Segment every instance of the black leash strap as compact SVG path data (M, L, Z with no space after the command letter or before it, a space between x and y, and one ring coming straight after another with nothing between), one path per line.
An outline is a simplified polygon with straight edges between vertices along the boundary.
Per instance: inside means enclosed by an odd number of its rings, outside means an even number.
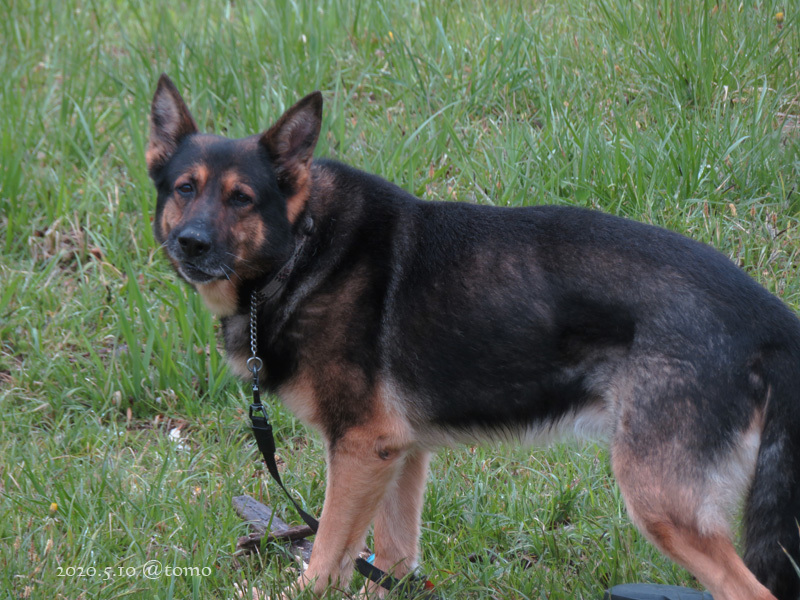
M260 391L254 382L253 391L253 401L249 409L249 415L253 431L258 447L270 474L281 488L286 496L292 503L303 521L316 533L319 527L319 521L302 509L285 487L281 479L275 458L276 447L272 427L265 409L260 400Z

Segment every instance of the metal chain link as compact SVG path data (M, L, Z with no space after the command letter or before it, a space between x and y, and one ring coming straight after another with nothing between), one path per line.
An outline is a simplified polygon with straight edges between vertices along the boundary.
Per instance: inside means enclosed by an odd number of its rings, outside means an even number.
M254 291L251 293L250 306L250 342L251 356L247 361L247 367L253 374L254 382L254 386L258 386L258 374L264 364L257 354L257 309L259 302L258 293Z

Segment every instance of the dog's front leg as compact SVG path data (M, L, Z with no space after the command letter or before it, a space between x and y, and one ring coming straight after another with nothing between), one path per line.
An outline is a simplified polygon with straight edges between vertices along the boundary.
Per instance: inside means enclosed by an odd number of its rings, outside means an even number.
M377 512L375 519L374 539L375 551L375 566L399 579L403 578L418 565L419 540L425 483L427 479L430 453L419 448L409 452L404 459L397 478L390 483ZM367 596L372 598L383 597L385 590L371 581L366 584Z
M297 583L298 589L313 586L315 593L321 594L329 585L343 589L349 582L354 568L354 560L363 548L367 531L390 484L396 479L405 459L409 444L397 427L378 427L375 423L369 422L347 430L340 438L328 442L328 468L325 501L309 566Z

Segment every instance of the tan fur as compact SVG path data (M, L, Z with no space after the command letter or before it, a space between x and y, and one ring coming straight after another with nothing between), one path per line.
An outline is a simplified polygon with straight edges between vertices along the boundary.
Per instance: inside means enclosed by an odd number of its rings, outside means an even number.
M167 202L161 215L161 227L164 237L168 236L170 232L180 221L183 215L183 210L179 203L173 198Z
M762 585L754 577L737 554L730 538L724 534L701 534L691 528L678 526L674 523L661 521L657 518L652 520L644 519L643 530L653 543L677 563L692 571L698 579L711 593L716 600L775 600L774 596Z
M389 486L386 494L380 504L375 520L374 534L375 544L375 565L386 572L391 573L397 578L402 578L417 566L419 554L419 535L425 486L428 474L428 467L431 455L426 450L414 450L405 457L399 475ZM366 588L373 597L383 597L385 590L372 582L368 582Z
M266 229L262 220L257 215L253 214L245 218L233 226L231 232L236 242L237 252L236 260L237 264L237 273L245 275L251 270L248 266L248 259L253 250L261 246L266 239Z
M226 352L226 356L227 362L233 373L242 378L247 379L252 377L252 373L248 370L246 362L249 357L249 347L246 347L245 352ZM229 317L226 325L227 329L233 333L237 339L249 340L249 315L236 315ZM265 377L267 372L262 370L262 373Z
M325 499L313 553L309 567L296 583L298 590L313 584L315 593L322 593L329 584L340 587L346 586L352 574L354 560L363 548L367 530L375 515L387 489L400 473L412 442L410 425L389 410L381 398L376 397L370 414L362 423L349 429L328 448L328 469Z
M153 170L157 165L166 161L171 153L171 149L169 148L159 140L155 140L151 138L148 144L145 155L147 168Z
M302 168L296 173L295 188L297 190L292 196L287 199L287 217L290 223L294 224L298 216L302 211L305 206L310 194L310 184L311 176L308 168Z
M241 175L232 169L224 172L220 178L221 191L223 197L229 196L238 189L253 196L254 193L252 189L241 181Z
M663 455L659 457L659 448L654 448L654 455L644 459L628 449L624 441L618 439L612 447L612 465L632 520L653 544L673 560L691 571L712 594L715 600L775 600L771 593L759 583L736 553L725 517L726 506L709 506L708 501L723 493L712 488L716 485L725 485L722 481L684 481L677 473L681 468L674 457Z
M192 183L196 188L199 195L206 188L210 174L210 170L208 166L202 163L192 165L186 172L176 179L174 188L178 188L185 183Z
M200 294L204 303L211 312L221 317L233 315L236 311L238 303L238 293L236 287L227 279L217 280L202 284L196 284L196 289Z
M211 173L208 166L204 164L198 164L194 166L191 172L193 177L194 177L197 188L200 192L206 188Z
M697 512L698 526L702 533L711 533L719 531L730 531L730 522L755 474L758 452L761 442L761 435L763 428L763 411L757 410L749 428L740 434L739 439L732 449L726 453L726 458L705 473L707 483L704 487Z
M314 401L315 396L314 391L314 380L312 374L305 371L299 371L290 381L283 385L278 390L278 395L287 408L299 419L304 423L318 429L320 428L319 416L319 412Z

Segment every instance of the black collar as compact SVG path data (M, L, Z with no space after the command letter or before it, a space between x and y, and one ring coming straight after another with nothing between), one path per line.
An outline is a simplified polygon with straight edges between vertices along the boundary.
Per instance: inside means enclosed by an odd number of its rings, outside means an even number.
M302 223L295 247L291 255L267 285L259 291L254 291L253 294L258 304L271 300L282 291L297 262L300 255L313 230L313 219L308 215Z

